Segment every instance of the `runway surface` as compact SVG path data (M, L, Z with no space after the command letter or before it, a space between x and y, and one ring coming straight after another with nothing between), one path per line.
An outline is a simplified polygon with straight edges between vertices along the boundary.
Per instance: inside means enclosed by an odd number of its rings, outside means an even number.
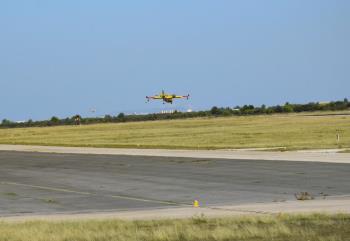
M198 199L203 207L280 202L287 200L295 200L294 193L306 191L321 200L337 196L350 195L350 164L331 163L255 160L239 160L204 158L190 158L112 155L61 154L0 151L0 217L34 214L79 213L107 212L125 210L148 210L190 206L193 200Z

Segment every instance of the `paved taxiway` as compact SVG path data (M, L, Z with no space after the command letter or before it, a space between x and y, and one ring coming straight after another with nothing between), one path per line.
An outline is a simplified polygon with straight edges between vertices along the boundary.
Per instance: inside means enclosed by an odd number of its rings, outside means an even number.
M241 205L262 203L281 202L288 200L295 200L294 194L301 191L307 191L320 200L350 195L350 164L331 163L280 161L238 160L203 158L187 158L165 157L109 155L59 154L0 151L0 216L7 216L64 213L82 213L105 212L125 210L148 210L161 208L184 207L191 204L194 199L198 199L203 206Z

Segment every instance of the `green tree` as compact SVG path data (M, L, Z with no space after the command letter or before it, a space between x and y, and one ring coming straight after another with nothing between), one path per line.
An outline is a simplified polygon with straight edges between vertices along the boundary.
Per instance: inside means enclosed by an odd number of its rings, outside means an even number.
M220 109L218 107L214 106L215 107L212 107L211 111L210 111L212 115L219 115L220 113Z
M31 119L30 118L27 122L27 126L30 127L33 125L33 120Z
M60 119L58 117L54 116L50 119L50 124L54 125L58 125L60 121Z
M7 126L11 124L12 122L11 121L7 119L3 119L1 124L5 126Z
M112 122L113 118L111 115L105 115L104 117L104 121L107 122Z
M124 113L119 113L117 117L117 118L122 119L126 116L125 115Z
M293 106L288 103L290 102L286 102L286 103L283 107L283 112L289 113L294 111L293 108Z

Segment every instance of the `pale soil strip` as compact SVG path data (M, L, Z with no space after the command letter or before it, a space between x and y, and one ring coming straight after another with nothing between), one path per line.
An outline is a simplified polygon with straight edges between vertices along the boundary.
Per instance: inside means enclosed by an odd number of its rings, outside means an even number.
M101 148L79 147L65 147L43 146L11 145L0 145L0 150L7 151L41 152L46 153L84 154L95 154L118 155L154 156L169 157L205 158L241 159L242 160L268 160L291 161L323 162L334 163L350 163L350 153L337 153L336 150L321 150L299 151L288 151L284 152L270 151L236 150L176 150L154 149L136 149L114 148Z
M350 213L350 196L344 197L346 196L338 197L326 197L330 199L320 200L298 201L275 202L273 203L250 204L246 205L228 206L220 206L221 209L245 212L250 210L259 213L269 213L273 214L280 213L295 213L316 212L339 213Z
M112 210L103 212L85 213L62 213L46 215L26 215L7 217L0 217L0 221L12 222L42 220L46 221L89 220L113 219L130 220L172 219L199 217L203 215L206 217L222 217L235 216L258 215L273 215L287 213L350 213L350 197L343 199L320 200L302 201L292 201L268 203L253 204L229 206L219 206L195 208L193 207L180 207L148 210L126 211L118 211Z

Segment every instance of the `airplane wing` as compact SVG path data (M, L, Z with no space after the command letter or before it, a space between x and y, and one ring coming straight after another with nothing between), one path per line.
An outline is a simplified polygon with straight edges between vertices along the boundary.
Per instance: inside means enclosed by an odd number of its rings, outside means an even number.
M162 97L155 95L157 96L146 96L147 100L154 99L162 99Z
M180 95L176 95L172 97L175 98L184 98L189 99L189 95L182 96Z

